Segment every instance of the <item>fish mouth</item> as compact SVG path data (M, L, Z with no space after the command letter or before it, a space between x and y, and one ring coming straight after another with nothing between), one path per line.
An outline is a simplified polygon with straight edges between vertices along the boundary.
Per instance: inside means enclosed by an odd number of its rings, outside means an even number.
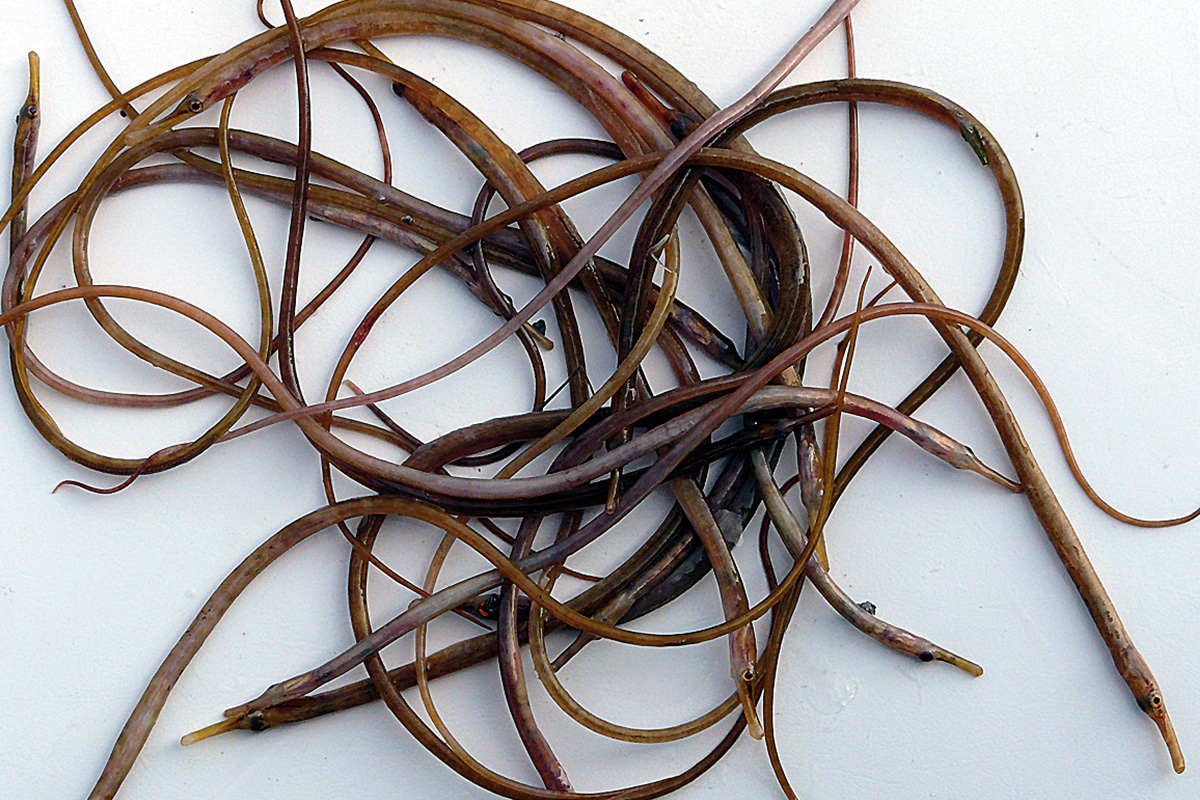
M192 116L191 112L184 111L175 111L157 122L141 127L133 123L122 137L121 142L124 147L133 147L157 136Z
M1183 773L1186 765L1185 760L1172 724L1165 708L1161 707L1147 712L1157 726L1168 749L1174 769L1177 774Z

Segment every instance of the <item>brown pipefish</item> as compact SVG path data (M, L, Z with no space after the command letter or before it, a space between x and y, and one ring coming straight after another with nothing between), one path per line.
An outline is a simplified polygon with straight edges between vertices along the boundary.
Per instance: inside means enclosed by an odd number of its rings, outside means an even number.
M84 290L73 290L73 293L76 294ZM718 629L711 632L709 633L712 634L718 632L719 628ZM720 626L723 627L728 627L726 626Z
M1124 628L977 346L986 340L1031 385L1050 419L1071 473L1094 504L1119 521L1146 526L1179 525L1197 514L1147 521L1116 510L1087 482L1049 390L1025 357L993 327L1013 289L1025 237L1024 207L1011 163L984 125L963 108L926 89L857 77L848 0L838 0L755 89L722 110L647 48L592 19L543 0L349 0L300 19L283 0L282 22L249 40L123 91L109 75L72 2L68 12L96 76L113 99L35 164L39 104L36 57L16 133L10 261L1 298L18 400L37 431L63 454L92 470L130 476L116 490L137 495L155 474L270 439L250 434L289 420L312 448L326 504L281 529L228 575L163 662L122 731L91 797L113 797L128 775L175 683L235 600L279 557L326 528L339 527L349 542L349 604L354 646L226 711L226 719L184 738L191 744L231 730L259 730L335 713L380 698L419 744L482 790L514 798L571 797L579 758L545 696L581 727L613 740L662 746L723 724L725 733L692 766L663 769L671 777L645 778L613 765L597 797L652 798L682 787L716 763L745 731L762 738L782 793L795 798L777 725L788 648L803 634L798 603L805 578L852 627L918 661L942 660L978 676L980 667L857 606L833 579L836 551L845 487L887 435L896 431L936 458L1024 496L1041 522L1139 707L1157 724L1178 772L1184 762L1157 683ZM858 209L858 112L878 106L900 108L948 127L993 179L1006 231L993 287L978 316L950 309L883 230ZM250 336L212 312L167 293L92 279L93 239L110 197L168 183L220 186L223 214L236 222L257 315ZM487 48L547 80L588 114L610 142L558 134L523 150L506 142L505 128L395 53L384 39L428 34ZM586 666L633 646L675 648L728 639L721 666L697 681L715 700L683 703L664 720L631 722L587 700ZM81 300L102 336L185 388L140 392L95 388L58 372L29 336L54 324L41 309ZM849 106L849 191L843 195L749 146L756 126L797 109L833 103ZM65 406L42 398L45 387L70 399L140 412L208 403L209 420L147 456L105 453L57 422ZM430 286L435 268L456 280L472 312L498 327L445 355L379 370L372 362ZM952 356L895 408L855 391L875 328L903 318L930 326ZM394 116L415 112L473 179L467 211L444 208L394 188L392 157L417 158L385 131ZM518 738L526 751L507 767L478 756L443 697L441 677L487 662L498 672L508 717L499 735ZM381 180L324 155L311 129L324 97L309 81L332 67L369 113L367 149L384 163ZM968 446L913 414L961 367L1011 463L986 465ZM132 307L169 313L215 337L226 368L201 367L118 320L112 309ZM27 226L29 199L87 131L118 110L125 118L74 190ZM295 71L296 144L236 127L274 67ZM310 336L329 335L329 311L360 292L365 273L377 282L347 327L332 334L339 352L320 389L299 386ZM821 39L845 25L849 78L774 89ZM742 321L683 305L701 240L728 283L723 295ZM811 263L792 194L835 224L842 246L836 264ZM883 268L893 282L869 303L865 279L855 313L839 316L856 249ZM626 178L636 187L590 238L572 217L597 190ZM484 409L471 420L431 425L410 411L436 393L442 398L479 395ZM334 226L354 232L356 249L314 287L312 245ZM845 348L831 388L815 388L803 378L806 359L824 344ZM278 206L289 219L286 240L269 249L248 198ZM711 572L708 614L662 627L653 611L694 601ZM840 466L838 434L851 414L881 426ZM394 609L382 625L369 614L367 583L374 566L405 599L369 603ZM764 505L760 574L739 548L743 531ZM577 178L543 178L539 158L584 153ZM643 210L626 257L599 247L639 208ZM776 479L797 452L802 503L794 512ZM409 632L416 638L410 664L389 669L379 653ZM58 245L69 260L75 286L51 291ZM489 394L513 385L526 414L490 406ZM491 367L512 350L518 336L529 366L511 372ZM815 307L810 269L832 277L832 295ZM382 249L414 252L417 262L380 270ZM454 630L448 611L476 625L451 645L431 643ZM361 664L369 681L330 690L328 684ZM424 716L400 692L416 686ZM546 390L561 381L571 390L561 400ZM691 241L687 208L704 233ZM554 329L536 316L552 303ZM907 300L881 302L897 286ZM494 196L508 206L489 217Z

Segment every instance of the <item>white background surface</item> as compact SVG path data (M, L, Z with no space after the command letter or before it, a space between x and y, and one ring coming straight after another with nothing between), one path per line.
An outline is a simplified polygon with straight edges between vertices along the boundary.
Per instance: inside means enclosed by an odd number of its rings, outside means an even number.
M1023 273L1001 325L1051 385L1096 487L1119 507L1147 517L1182 514L1200 498L1197 361L1200 9L1187 0L1110 4L866 0L855 14L861 75L923 84L963 104L987 124L1015 162L1029 222ZM880 614L984 665L982 679L896 657L851 630L811 594L801 603L784 659L777 717L785 762L802 797L1195 797L1197 770L1175 776L1154 727L1136 708L1025 502L927 460L904 442L890 442L839 507L828 532L835 576L855 597L877 602ZM156 666L218 580L266 535L321 504L315 459L292 428L218 448L193 464L108 498L50 489L64 477L108 482L68 462L35 435L8 388L0 393L0 798L86 796L120 727ZM421 750L379 707L255 737L240 733L183 750L176 737L346 646L343 547L329 534L282 560L245 594L178 685L120 797L483 797ZM863 109L863 206L952 305L976 309L1000 255L999 202L969 150L954 133L900 112ZM1039 408L1014 370L995 358L996 371L1131 633L1157 674L1186 754L1200 763L1200 688L1195 680L1197 527L1142 532L1110 522L1073 487ZM97 281L142 282L198 301L252 334L255 303L226 203L217 190L148 191L105 207L92 244ZM823 9L819 4L740 0L706 3L572 1L664 56L723 106L749 87ZM80 0L94 43L118 84L127 87L180 62L226 48L259 31L252 4ZM580 659L563 677L594 708L628 724L664 724L700 710L723 691L722 647L638 656L613 645ZM547 84L457 44L422 39L391 48L405 64L455 93L518 148L552 135L598 133ZM24 94L26 50L43 56L43 152L105 99L58 4L0 2L0 110L11 116ZM376 387L438 363L488 332L494 317L445 305L463 293L434 277L353 375ZM578 733L541 697L534 703L578 789L595 790L676 771L710 743L637 749ZM396 185L464 209L478 183L458 156L386 92L380 92L398 159ZM530 781L493 673L485 667L440 693L449 721L489 764ZM115 455L143 455L214 418L215 407L141 420L48 400L68 432ZM867 332L854 377L857 390L896 400L942 353L920 325L900 324ZM839 190L843 186L844 112L828 108L774 123L753 141ZM78 311L52 311L58 333L34 341L71 376L109 388L172 388L110 348L90 349L90 330ZM394 407L427 436L454 428L483 403L482 417L523 410L528 389L494 377L520 358L508 351L472 374L494 382L464 399L440 389ZM395 248L378 247L346 301L300 335L305 380L321 387L350 324L402 263ZM316 67L316 89L349 110L318 125L316 147L365 170L379 170L365 112ZM748 739L678 798L774 796L764 749ZM995 464L1000 453L977 405L959 383L921 412ZM278 70L235 110L235 124L292 136L291 73ZM34 211L45 209L76 182L117 125L94 137L34 195ZM682 296L710 309L729 305L699 254ZM144 314L183 338L174 346L218 370L231 364L204 336ZM287 216L256 203L251 206L268 256L280 263ZM838 237L801 210L817 274L828 276ZM792 80L838 77L844 68L840 37L833 37ZM335 237L306 251L314 277L353 249L353 237ZM697 611L646 624L666 629L712 620L715 591L698 589ZM585 233L604 217L602 206L573 206ZM429 533L409 531L418 563L433 547ZM697 686L698 699L680 709L675 680ZM758 559L746 545L736 555L749 572ZM732 311L712 312L724 329L735 330ZM381 609L407 602L381 593Z

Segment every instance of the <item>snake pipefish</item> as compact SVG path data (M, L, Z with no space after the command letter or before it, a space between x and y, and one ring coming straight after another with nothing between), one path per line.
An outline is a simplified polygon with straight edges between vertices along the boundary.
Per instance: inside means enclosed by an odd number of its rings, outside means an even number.
M1184 477L1162 493L1135 482L1163 465L1163 484L1182 468L1149 419L1187 431L1154 376L1100 384L1064 373L1060 352L1096 355L1073 263L1060 252L1069 239L1100 239L1086 306L1131 325L1145 291L1192 296L1151 269L1125 275L1126 294L1111 293L1123 260L1167 264L1166 251L1115 256L1122 232L1079 196L1049 194L1045 166L1091 134L1060 135L1012 100L1025 86L981 56L954 62L968 89L939 71L922 86L863 74L910 77L924 42L981 42L975 18L947 15L905 38L884 34L887 0L829 0L780 11L755 0L711 7L587 3L607 21L547 0L349 0L324 7L285 0L119 21L96 4L66 0L59 42L24 34L9 57L14 136L9 258L0 299L11 364L5 500L0 600L14 628L6 670L20 685L7 751L29 754L0 780L0 794L92 797L369 793L517 798L892 795L1073 787L1135 792L1186 765L1167 701L1186 730L1197 726L1173 645L1185 614L1157 603L1186 564L1185 530L1144 533L1089 559L1100 523L1169 528L1193 520ZM1139 354L1192 377L1195 349L1167 308ZM1073 740L1061 761L1042 736ZM1136 610L1127 630L1113 597ZM1197 452L1182 433L1169 446Z

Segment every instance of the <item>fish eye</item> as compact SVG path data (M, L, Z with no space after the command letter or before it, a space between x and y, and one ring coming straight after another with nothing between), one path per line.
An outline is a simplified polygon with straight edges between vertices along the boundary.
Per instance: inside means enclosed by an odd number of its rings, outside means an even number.
M198 98L192 96L185 99L186 108L192 113L195 114L201 112L204 108L202 101Z
M1164 705L1163 697L1156 691L1154 691L1149 694L1144 696L1137 701L1138 705L1144 712L1148 713L1162 709Z
M479 601L477 608L477 612L479 616L485 619L494 621L499 619L500 603L500 598L498 594L488 594Z

